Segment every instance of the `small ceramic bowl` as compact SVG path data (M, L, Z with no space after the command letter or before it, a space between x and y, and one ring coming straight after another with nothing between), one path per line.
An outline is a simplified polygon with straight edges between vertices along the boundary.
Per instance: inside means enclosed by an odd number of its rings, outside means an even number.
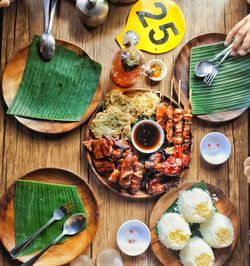
M151 80L156 81L160 81L164 79L167 73L167 67L163 61L158 59L152 59L154 60L150 60L147 64L146 69L150 74L150 69L151 71L152 67L155 67L161 69L161 71L160 75L156 77L154 76L147 75Z
M162 145L164 141L164 132L160 125L156 122L152 120L146 119L147 120L142 120L134 125L134 126L131 132L131 140L134 147L139 151L143 153L149 154L154 152L158 150ZM145 137L145 139L142 139L142 136L141 134L140 134L142 130L145 130L145 134L143 138ZM143 140L144 140L145 140L145 144L149 143L149 146L143 146L142 144ZM141 137L138 136L140 135Z
M228 139L224 134L217 132L211 132L203 137L200 144L200 151L202 156L204 160L211 164L215 165L219 165L223 163L229 158L231 151L231 145Z
M149 228L142 222L138 220L129 220L121 225L117 233L117 244L121 251L127 255L132 256L137 256L141 254L146 251L149 246L151 241L151 237Z

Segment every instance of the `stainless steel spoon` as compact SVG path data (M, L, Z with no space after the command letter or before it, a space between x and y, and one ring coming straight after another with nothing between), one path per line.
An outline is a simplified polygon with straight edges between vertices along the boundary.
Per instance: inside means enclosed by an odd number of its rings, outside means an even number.
M63 236L67 235L71 235L71 236L76 234L82 230L86 224L86 218L85 214L81 213L79 213L73 215L66 220L64 224L63 231L53 242L41 251L26 262L20 265L23 266L30 266L34 264L36 260L52 246L61 240Z
M225 49L221 52L219 53L213 58L209 60L202 60L197 63L194 70L196 76L199 77L205 77L212 72L213 66L214 65L213 63L219 58L225 54L232 48L233 44L233 43L230 45Z
M55 40L51 33L53 23L55 12L56 7L58 0L52 0L51 10L50 15L49 21L48 23L48 18L49 10L50 0L44 0L45 20L45 31L42 35L40 41L39 48L42 58L46 61L47 61L51 60L54 55L55 51Z

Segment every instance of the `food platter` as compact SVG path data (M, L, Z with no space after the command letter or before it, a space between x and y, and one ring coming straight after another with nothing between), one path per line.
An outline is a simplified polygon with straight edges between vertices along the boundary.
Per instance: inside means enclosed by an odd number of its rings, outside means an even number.
M43 182L53 184L73 185L77 187L77 191L83 204L84 204L87 215L87 221L88 225L87 228L76 236L59 245L52 246L37 262L36 265L41 266L64 265L68 263L83 253L92 242L97 230L99 218L99 209L97 201L91 189L83 179L74 173L67 170L56 168L42 168L33 171L21 177L19 180L27 180L39 182ZM13 201L15 190L16 182L14 182L9 187L1 199L0 218L0 240L8 252L15 246L14 225L14 212ZM34 254L18 257L19 262L24 262L31 258Z
M188 164L181 170L180 175L176 178L172 177L166 182L169 186L166 185L165 189L159 192L153 193L150 192L150 189L143 189L143 183L141 183L140 189L136 193L132 193L123 187L118 183L110 182L108 178L104 175L98 171L95 165L95 159L92 152L87 148L87 159L90 166L93 172L97 178L101 183L112 191L121 196L134 199L143 199L156 197L167 191L173 187L178 186L182 181L185 174L187 167L188 169ZM121 92L124 96L133 97L137 93L149 93L147 92L158 94L162 101L169 105L172 101L173 107L177 109L178 105L176 102L167 97L163 95L158 91L147 89L140 88L136 89L127 89L123 90L123 89L118 88L114 90ZM93 121L98 113L98 110L91 118L86 128L85 135L85 146L88 146L89 142L91 145L91 141L95 139L95 137L92 132L91 127ZM152 154L152 157L155 153L147 155L146 160L142 163L147 163L147 162ZM141 162L143 161L141 155L139 155L140 161ZM147 185L150 187L149 182Z
M159 242L157 235L155 233L155 227L160 218L178 197L180 191L189 189L196 182L187 182L182 184L177 188L171 191L167 194L161 197L155 205L151 213L149 225L151 233L151 243L152 249L155 255L162 264L165 265L181 266L181 264L176 256L173 251L169 249ZM223 265L231 255L237 243L238 238L239 234L239 221L236 209L235 208L225 193L218 188L210 184L206 184L207 188L211 195L216 195L217 201L214 203L219 213L223 214L230 219L234 229L234 238L233 242L229 247L217 249L214 249L215 263L214 265L217 266Z
M20 123L29 128L37 132L43 133L54 134L64 133L74 129L84 123L92 114L98 106L101 100L102 96L102 92L100 83L97 88L93 98L87 110L80 121L74 122L70 122L50 121L46 120L32 119L16 116L16 118ZM18 90L24 72L27 59L29 51L29 46L20 51L11 58L4 71L3 76L2 83L2 87L3 97L6 104L9 107L15 96ZM79 47L71 43L64 41L60 40L56 40L56 43L78 54L87 54Z
M175 83L177 84L178 80L182 80L181 97L181 101L184 106L188 106L189 100L189 65L191 52L191 48L202 45L225 41L226 35L221 33L209 33L207 34L200 35L192 39L185 44L180 51L175 61L174 68L174 73ZM243 114L248 108L243 108L241 109L235 110L217 113L205 115L201 115L197 116L198 118L208 122L217 123L226 122L236 118ZM175 86L175 93L178 94L178 86Z

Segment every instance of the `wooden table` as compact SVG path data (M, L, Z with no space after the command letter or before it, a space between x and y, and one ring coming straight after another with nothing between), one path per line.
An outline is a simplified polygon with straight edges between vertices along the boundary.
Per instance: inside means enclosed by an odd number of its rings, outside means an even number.
M4 115L6 108L2 102L0 114L0 159L2 163L0 170L0 191L2 195L13 180L31 170L41 167L56 167L67 168L79 174L90 183L100 203L101 217L99 229L95 239L87 253L95 260L101 251L109 247L117 248L116 243L116 233L119 225L128 219L135 218L148 223L150 214L155 200L134 201L121 198L108 191L95 178L89 169L81 143L84 135L84 126L64 135L56 136L47 136L33 132L19 124L15 118ZM199 180L203 179L219 187L228 194L239 212L241 230L237 248L227 265L238 266L247 265L248 247L248 208L247 181L243 174L243 162L247 155L247 114L243 114L239 119L221 126L215 126L196 120L193 127L194 147L190 169L186 177L187 180ZM131 6L111 5L108 18L103 26L92 30L86 29L79 23L74 1L61 1L53 29L54 36L74 43L82 47L96 60L103 64L102 82L103 92L112 87L109 76L111 57L119 48L113 39L120 32L124 25ZM187 30L182 44L198 34L209 32L228 32L234 24L246 15L247 7L245 1L231 0L178 0L177 2L183 10L186 20ZM4 9L1 64L1 74L9 59L19 50L29 43L34 34L40 34L43 30L43 1L23 0L16 0L9 9ZM200 158L199 145L201 139L205 134L214 130L224 133L229 138L232 145L232 153L229 161L221 166L211 167ZM175 58L182 45L179 45L175 50L157 57L164 60L168 66L169 72L166 80L159 84L151 84L143 80L136 85L139 86L152 87L168 94L171 76L171 69ZM122 255L126 266L155 266L160 265L150 249L139 257L132 258ZM11 265L11 259L1 247L0 265ZM146 54L147 59L153 58L153 55Z

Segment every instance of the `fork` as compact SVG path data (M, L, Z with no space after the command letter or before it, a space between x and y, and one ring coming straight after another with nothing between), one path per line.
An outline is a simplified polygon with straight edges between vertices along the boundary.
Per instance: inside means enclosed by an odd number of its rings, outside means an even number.
M214 80L217 75L218 75L220 66L223 64L226 59L230 54L232 49L229 49L227 52L220 61L216 64L212 66L212 69L210 73L204 78L203 82L205 86L210 86Z
M50 225L54 222L60 220L71 211L75 208L76 204L72 202L67 202L55 210L51 219L43 226L39 229L33 234L24 240L19 244L13 248L10 252L11 257L15 258L16 257L20 254L22 250L28 246L36 237Z

